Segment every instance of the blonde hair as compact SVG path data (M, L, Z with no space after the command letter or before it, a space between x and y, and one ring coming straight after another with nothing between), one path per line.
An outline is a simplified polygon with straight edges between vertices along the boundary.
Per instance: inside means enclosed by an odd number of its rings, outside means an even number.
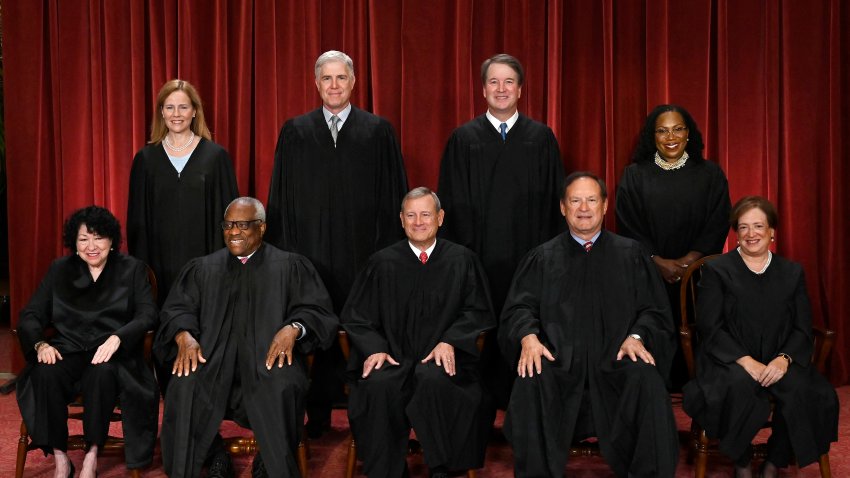
M179 90L184 92L189 98L195 111L195 116L192 120L190 126L191 131L197 135L211 141L211 135L208 127L205 121L201 99L194 86L186 81L178 79L174 79L165 83L158 93L155 108L151 125L151 132L150 143L159 143L164 139L168 132L161 110L167 97L174 92Z

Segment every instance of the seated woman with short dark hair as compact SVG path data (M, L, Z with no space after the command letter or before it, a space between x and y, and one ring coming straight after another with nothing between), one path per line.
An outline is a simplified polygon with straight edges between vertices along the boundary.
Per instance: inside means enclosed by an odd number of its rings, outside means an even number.
M707 437L720 439L720 451L735 461L735 477L751 477L751 441L767 421L771 413L770 396L775 404L766 460L762 466L762 477L777 477L777 469L788 465L793 455L801 467L814 462L830 449L830 443L837 440L838 402L835 390L811 363L813 344L811 313L802 266L771 253L769 247L775 239L777 216L774 206L763 197L749 196L740 200L731 211L731 227L738 237L738 248L706 264L698 288L696 325L699 333L696 378L684 387L684 410L705 429Z
M88 447L79 477L96 477L97 454L107 438L110 417L119 398L121 403L127 468L143 468L151 463L156 436L158 412L157 389L152 370L143 360L144 333L157 327L157 314L145 263L117 252L121 242L120 223L107 209L91 205L73 213L64 224L63 241L71 253L54 261L28 304L21 312L18 327L18 336L28 364L17 383L18 404L33 443L56 457L55 478L73 477L74 467L66 453L68 437L68 405L82 391L84 438ZM49 328L55 329L55 335L49 338L44 333Z

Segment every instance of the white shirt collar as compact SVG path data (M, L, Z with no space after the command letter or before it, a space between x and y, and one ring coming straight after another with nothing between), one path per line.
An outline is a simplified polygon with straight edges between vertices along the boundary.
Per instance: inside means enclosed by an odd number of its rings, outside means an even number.
M497 132L501 133L500 124L503 122L497 118L493 115L492 115L489 110L485 114L487 118L497 131ZM518 119L519 114L517 109L511 117L504 121L507 125L507 130L509 132Z
M436 241L436 237L435 240L433 244L424 251L427 255L428 258L430 259L432 253L435 248L437 240ZM418 259L422 251L418 248L408 241L408 243L411 249L416 256Z
M583 246L587 241L583 239L582 239L571 232L570 233L570 234L574 240ZM601 230L600 229L589 241L595 245L595 243L598 239L601 234Z
M352 106L350 102L343 110L336 114L340 119L337 125L337 128L340 129L347 119L352 110ZM322 110L326 123L330 129L330 124L331 118L334 114L328 110L324 105Z
M237 256L237 258L241 261L244 259L249 259L256 253L259 248L247 256Z

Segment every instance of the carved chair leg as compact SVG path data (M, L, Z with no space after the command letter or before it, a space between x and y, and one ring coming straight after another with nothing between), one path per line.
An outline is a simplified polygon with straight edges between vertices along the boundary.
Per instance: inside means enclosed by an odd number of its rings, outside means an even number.
M129 469L128 472L129 472L129 476L133 478L141 478L141 471L138 469Z
M708 445L709 441L704 430L699 430L698 439L696 442L694 472L695 478L705 478L706 474L708 453Z
M819 457L818 464L819 462L820 473L822 478L832 478L828 454L824 454Z
M15 478L22 478L26 460L27 451L29 440L28 431L24 422L22 420L20 427L20 435L17 447L16 467Z
M302 478L308 478L308 452L305 444L305 440L299 441L297 455L299 471L300 471Z
M356 444L353 436L350 440L350 444L348 452L347 460L346 473L346 478L353 478L356 465Z
M467 472L467 478L476 478L477 476L476 470L472 469L469 469Z

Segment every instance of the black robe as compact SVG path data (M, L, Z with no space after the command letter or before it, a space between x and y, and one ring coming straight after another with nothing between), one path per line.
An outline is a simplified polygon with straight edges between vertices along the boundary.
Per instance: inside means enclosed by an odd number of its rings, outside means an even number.
M239 415L233 417L241 425L252 429L262 450L264 463L271 476L299 476L293 452L299 442L303 417L303 397L307 387L306 355L317 348L326 348L336 336L338 320L332 311L330 300L320 278L308 260L299 255L283 251L264 243L244 265L226 249L192 260L186 265L175 283L163 309L154 351L162 363L172 363L178 350L173 338L182 330L188 331L199 341L203 355L208 361L187 377L172 377L167 390L161 436L164 470L172 477L199 476L202 465L221 421L229 410ZM265 368L265 358L274 335L283 327L296 321L303 324L307 331L305 337L297 342L295 359L292 366Z
M678 442L672 409L662 376L669 364L674 343L669 310L659 276L642 246L634 241L603 230L589 254L567 232L532 250L518 268L501 317L499 341L505 356L516 366L523 336L534 333L556 358L554 363L543 358L542 374L516 379L504 425L505 433L514 448L516 476L562 476L571 441L576 433L580 412L592 414L591 427L598 438L602 454L617 476L673 476L678 458ZM657 367L627 358L616 361L618 351L628 334L639 334L656 361ZM591 410L580 410L584 400Z
M715 163L707 160L689 159L685 166L676 170L663 170L650 160L630 164L624 171L617 190L616 205L618 232L622 235L639 241L652 254L667 259L678 259L693 250L708 255L721 253L729 231L730 200L727 180L721 168ZM689 378L685 361L681 351L677 348L671 378L673 389L678 391ZM681 320L680 305L680 283L665 284L673 315L674 327L678 327Z
M691 251L697 251L705 255L715 254L722 251L729 229L730 200L727 180L722 170L716 163L705 160L689 159L685 166L676 170L663 170L651 160L634 163L626 167L618 186L616 200L616 209L618 232L622 235L640 241L651 255L657 255L669 259L679 258Z
M558 144L552 129L521 114L504 141L484 114L455 129L447 144L441 162L438 191L443 208L447 211L444 224L440 231L442 236L471 249L478 254L488 275L495 312L500 312L516 267L525 254L534 247L550 239L566 228L558 207L564 173Z
M65 256L54 261L29 303L21 312L18 328L18 336L28 364L17 381L17 398L22 415L34 443L43 443L40 435L45 425L37 416L37 405L29 376L38 359L33 344L44 339L44 329L49 326L56 328L56 335L48 342L63 355L96 350L110 335L117 335L122 342L109 361L117 368L123 430L125 438L125 459L128 468L142 468L151 464L157 431L158 396L153 370L144 362L143 347L145 333L157 327L156 306L153 299L145 265L140 260L112 251L97 281L93 281L87 265L78 255Z
M363 464L363 472L371 477L399 477L403 472L410 426L415 429L429 466L456 470L482 467L490 423L483 416L487 409L480 382L476 339L480 333L495 326L485 274L478 260L470 250L443 239L439 239L426 264L422 264L406 239L375 253L355 284L342 314L342 323L353 345L348 367L351 387L348 415ZM455 347L456 376L450 377L432 361L424 365L420 363L440 341ZM367 379L360 379L364 362L371 354L386 352L401 364L395 367L386 362L380 370L373 370Z
M828 452L830 443L837 440L838 404L835 390L811 364L813 344L810 304L807 295L802 266L775 255L766 271L761 275L751 272L736 249L707 264L698 285L697 316L698 341L696 354L697 378L687 384L684 390L684 410L705 429L708 437L719 438L721 451L735 460L742 456L770 414L769 396L774 396L777 406L776 410L799 465L804 466L817 460L820 455ZM787 353L793 361L784 377L768 388L762 387L734 361L747 355L766 365L780 353ZM787 465L790 455L768 457L779 466ZM775 435L777 419L775 415L774 430Z
M407 191L407 181L401 154L392 126L387 120L352 106L351 112L339 131L336 148L321 109L288 120L281 129L275 153L275 163L268 199L268 225L266 240L277 247L304 255L316 266L331 296L336 312L341 309L357 273L361 270L372 253L391 244L403 236L399 221L400 202Z
M229 155L220 145L202 138L179 175L160 144L149 144L139 151L134 158L130 178L127 223L128 252L148 264L155 272L158 284L158 303L163 303L179 271L190 259L212 253L224 246L219 225L227 205L238 196L237 183Z

